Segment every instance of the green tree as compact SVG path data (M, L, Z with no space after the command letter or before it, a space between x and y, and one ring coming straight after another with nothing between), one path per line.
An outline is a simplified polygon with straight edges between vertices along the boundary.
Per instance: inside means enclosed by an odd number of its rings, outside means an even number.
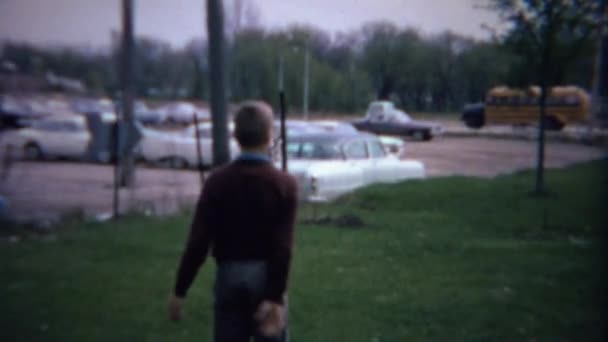
M539 122L538 151L535 193L541 194L545 193L544 180L544 133L545 125L549 119L546 114L546 101L549 94L548 90L551 86L559 84L564 80L565 73L579 56L586 51L586 47L592 46L591 39L598 26L599 2L592 0L572 0L568 1L546 0L526 0L522 1L508 0L493 0L492 5L512 26L506 35L505 42L519 58L515 65L518 70L514 74L516 82L520 85L539 84L541 89L539 104L540 109Z

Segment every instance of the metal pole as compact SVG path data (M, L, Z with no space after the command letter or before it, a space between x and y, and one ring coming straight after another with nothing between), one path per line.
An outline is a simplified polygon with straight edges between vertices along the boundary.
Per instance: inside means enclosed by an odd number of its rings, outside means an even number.
M197 116L196 112L194 112L193 117L194 121L196 146L197 162L197 168L199 172L200 176L201 187L203 186L204 180L204 175L202 163L202 156L200 142L200 138L199 125Z
M278 87L279 89L279 100L280 122L281 150L281 167L283 171L287 172L287 157L286 148L287 140L286 131L285 98L284 94L283 73L283 69L284 59L282 54L279 59Z
M540 110L539 113L537 155L536 181L535 184L535 195L543 195L545 191L544 188L544 165L545 143L545 124L546 110L547 86L543 80L543 84L541 84L541 93L539 101Z
M210 94L213 141L213 163L215 167L229 162L228 133L226 111L225 78L224 71L224 33L223 6L221 0L207 0L207 19L209 43L209 58L210 80L211 87Z
M113 126L112 135L113 144L114 164L114 173L113 196L113 218L118 218L119 214L119 193L120 181L119 183L120 175L120 167L119 146L120 142L119 125L119 110L117 105L116 108L116 121Z
M308 119L308 107L309 85L309 51L308 44L305 49L304 73L303 98L303 111L304 119Z
M599 11L600 17L600 27L598 37L596 58L594 68L594 74L592 88L592 99L591 116L589 122L589 131L591 132L593 123L606 123L606 100L604 97L606 86L606 74L608 71L608 30L605 29L608 24L608 0L603 0L600 5Z
M133 106L134 96L134 77L133 72L134 60L133 56L134 52L133 13L133 0L122 0L122 21L123 31L121 71L122 77L122 120L126 129L122 132L124 136L119 147L121 154L124 154L121 159L120 178L120 186L131 186L134 182L134 160L131 148L126 148L129 138L127 135L130 127L134 126Z
M283 79L284 77L284 57L282 54L279 59L278 81L278 87L280 92L283 91L284 87Z
M280 117L281 127L280 125L281 133L281 150L282 170L287 172L287 148L286 150L287 142L286 126L285 99L284 92L282 89L279 91L280 109Z

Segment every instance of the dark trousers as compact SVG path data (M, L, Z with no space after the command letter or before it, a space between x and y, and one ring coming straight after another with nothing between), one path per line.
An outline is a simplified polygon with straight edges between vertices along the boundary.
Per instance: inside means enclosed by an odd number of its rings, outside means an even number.
M267 280L267 273L266 264L262 261L245 261L241 262L224 262L218 263L216 279L214 290L214 342L288 342L287 327L280 337L272 338L258 335L257 327L253 318L255 311L262 300Z

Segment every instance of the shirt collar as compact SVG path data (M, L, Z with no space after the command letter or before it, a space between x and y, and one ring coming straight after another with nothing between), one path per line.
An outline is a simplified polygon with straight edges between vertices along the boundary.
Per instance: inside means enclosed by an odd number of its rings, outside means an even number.
M246 152L241 152L241 153L237 158L237 160L258 161L271 162L271 158L268 155L260 153Z

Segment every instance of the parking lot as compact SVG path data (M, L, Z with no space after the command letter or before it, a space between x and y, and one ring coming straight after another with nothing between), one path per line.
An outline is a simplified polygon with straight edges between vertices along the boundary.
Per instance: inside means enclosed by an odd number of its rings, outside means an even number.
M76 214L99 218L112 212L113 186L113 166L70 162L14 162L6 172L0 184L0 193L8 198L11 211L18 219L37 219L44 218L55 219L62 215ZM428 177L460 175L487 177L533 168L536 161L536 145L534 141L470 137L446 137L427 142L407 142L403 158L419 159L425 164ZM196 200L201 184L198 173L194 171L158 169L143 167L136 168L136 185L132 188L120 190L120 211L136 210L160 215L174 212L179 209L191 207ZM606 151L602 148L569 143L548 142L546 149L546 167L558 168L579 162L606 157Z

